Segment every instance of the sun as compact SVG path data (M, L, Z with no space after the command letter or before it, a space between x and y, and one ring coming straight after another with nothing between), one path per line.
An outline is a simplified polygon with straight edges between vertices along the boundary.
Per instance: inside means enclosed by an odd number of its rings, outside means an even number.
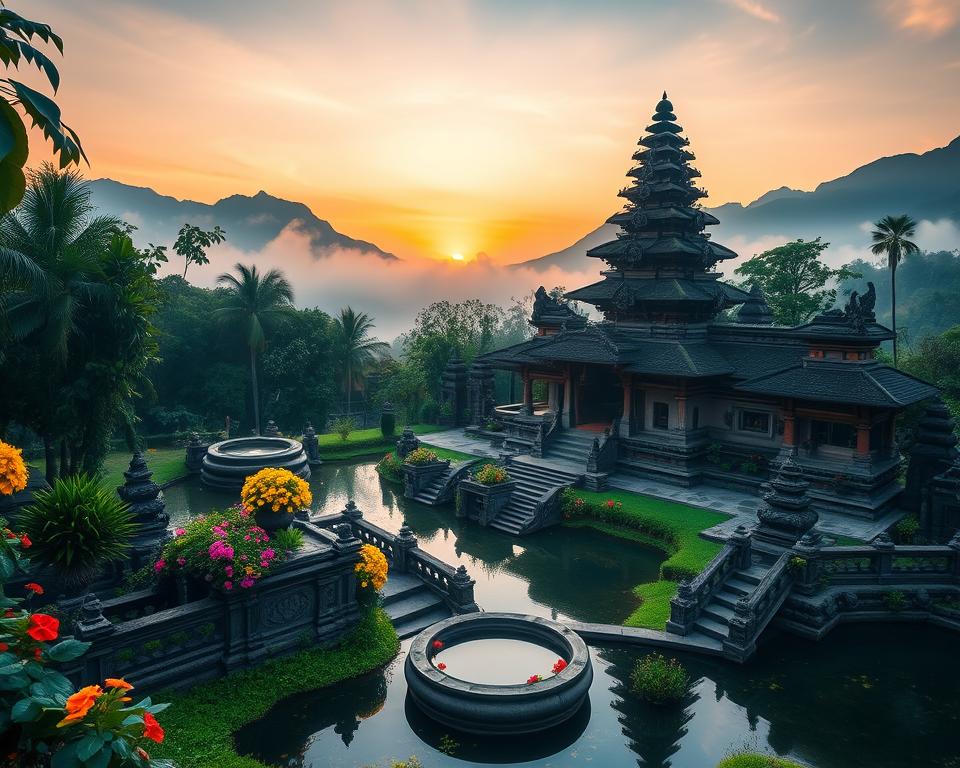
M464 261L465 257L462 253L457 252L452 254L451 255L451 259L455 261Z

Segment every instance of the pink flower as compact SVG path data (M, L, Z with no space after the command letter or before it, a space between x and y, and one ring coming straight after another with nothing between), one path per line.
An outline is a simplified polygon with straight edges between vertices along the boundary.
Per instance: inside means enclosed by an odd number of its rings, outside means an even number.
M240 583L241 588L249 588L253 586L255 582L255 580L249 577L245 577Z
M249 534L248 534L244 536L244 540L246 541L250 541L251 538Z
M240 558L241 561L246 562L248 559L247 555L241 555ZM231 556L232 558L232 553Z
M154 563L154 570L159 573L161 571L166 567L166 562L162 559L159 560Z
M179 557L177 560L178 565L182 567L186 564L186 559L183 557Z
M234 572L232 566L227 565L229 566L225 566L224 571L225 575L232 578Z
M268 568L270 564L269 563L268 561L261 561L260 566L263 568Z
M227 580L223 582L223 588L228 591L232 590L233 586L232 581Z
M184 528L176 528L173 534L177 537L182 536L186 533Z
M269 560L275 558L275 550L271 548L266 548L261 553L261 558L265 560Z

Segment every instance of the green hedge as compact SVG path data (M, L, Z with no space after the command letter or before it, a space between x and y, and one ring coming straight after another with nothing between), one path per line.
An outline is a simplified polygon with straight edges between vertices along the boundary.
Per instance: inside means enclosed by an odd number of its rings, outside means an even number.
M235 753L233 734L243 726L261 717L278 701L293 694L325 687L380 667L395 656L399 647L397 636L388 617L380 609L367 613L350 637L337 647L330 649L312 648L269 661L254 669L238 672L182 692L166 692L153 697L158 701L169 701L172 705L158 718L166 733L166 740L152 751L152 757L164 757L173 760L179 768L266 768L262 762Z

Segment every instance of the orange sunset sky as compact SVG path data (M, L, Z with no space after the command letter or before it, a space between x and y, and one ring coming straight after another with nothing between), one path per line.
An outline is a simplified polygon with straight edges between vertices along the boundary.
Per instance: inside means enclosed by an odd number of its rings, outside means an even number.
M564 248L615 211L634 145L665 87L695 150L710 204L750 200L781 184L806 189L883 155L942 147L960 132L960 0L725 0L553 2L439 0L330 2L221 0L39 0L10 7L51 26L66 39L59 100L66 120L80 133L92 166L84 172L207 202L235 193L266 192L305 203L345 234L373 242L405 259L486 253L496 262L512 262ZM44 157L35 139L33 160Z

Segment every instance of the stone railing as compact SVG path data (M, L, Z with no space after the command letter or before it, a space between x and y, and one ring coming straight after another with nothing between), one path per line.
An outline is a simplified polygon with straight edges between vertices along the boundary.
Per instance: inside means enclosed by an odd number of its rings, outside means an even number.
M547 491L538 499L533 517L519 530L521 534L529 533L551 525L559 521L561 516L561 495L567 486L557 486Z
M439 504L449 502L455 499L459 482L467 476L478 464L493 461L490 459L477 458L466 460L452 464L438 492L434 503Z
M168 584L102 601L91 595L85 599L74 627L75 637L92 643L87 653L63 669L65 674L77 685L97 683L107 677L129 677L144 692L193 684L239 668L248 667L307 642L332 643L346 635L359 620L354 569L361 543L346 526L335 534L299 520L295 523L304 533L305 547L252 588L224 591L199 582L188 589L181 583Z
M375 546L383 552L387 558L392 572L414 575L445 601L455 613L467 613L479 610L474 598L474 582L462 565L456 568L443 562L419 548L417 540L410 529L404 525L397 534L393 534L363 519L362 513L351 500L342 512L312 517L312 524L321 528L334 528L339 531L348 524L354 536L363 543Z
M722 549L701 572L691 580L685 580L680 583L677 594L671 601L671 614L666 626L667 631L674 634L685 635L691 631L695 622L704 608L733 572L750 567L752 553L751 538L745 526L739 526Z
M791 591L796 577L795 572L790 566L791 552L784 552L764 576L751 594L738 600L729 624L729 634L723 645L724 654L738 661L744 661L755 651L757 638L772 619Z
M411 464L404 461L401 465L401 471L404 482L404 496L409 499L417 496L439 476L447 473L450 467L450 459L443 460L439 460L426 464Z
M560 430L560 425L561 421L559 412L549 411L542 416L539 426L531 448L531 455L538 458L542 457L544 451L552 438L556 436Z

